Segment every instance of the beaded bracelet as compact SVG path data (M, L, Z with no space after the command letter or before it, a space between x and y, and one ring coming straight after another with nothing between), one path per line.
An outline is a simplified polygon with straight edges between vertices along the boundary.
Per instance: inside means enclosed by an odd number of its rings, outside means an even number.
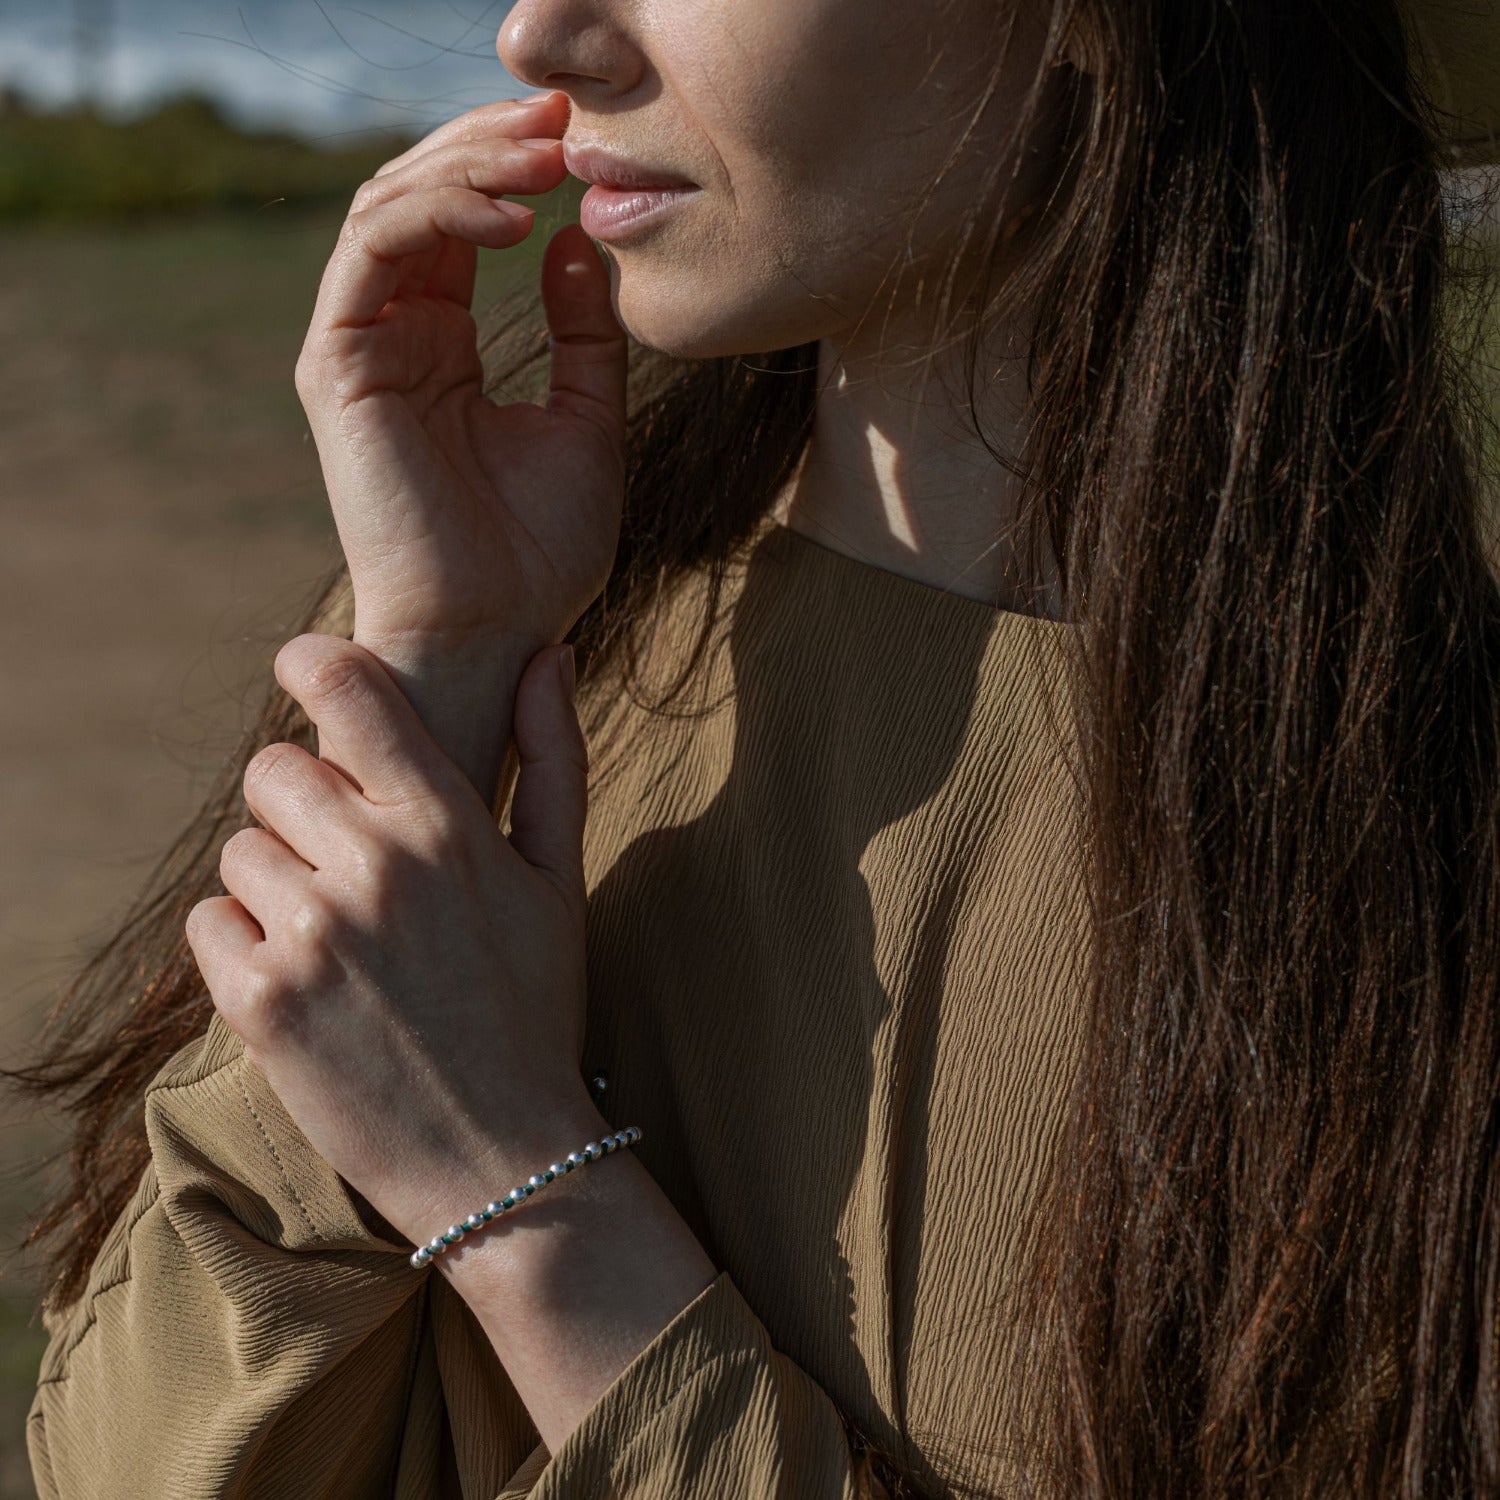
M529 1197L540 1187L615 1150L638 1142L642 1136L641 1127L633 1125L586 1144L580 1151L571 1152L561 1161L552 1163L544 1172L530 1176L526 1183L514 1189L501 1200L491 1202L414 1252L409 1258L413 1269L421 1269L449 1247Z

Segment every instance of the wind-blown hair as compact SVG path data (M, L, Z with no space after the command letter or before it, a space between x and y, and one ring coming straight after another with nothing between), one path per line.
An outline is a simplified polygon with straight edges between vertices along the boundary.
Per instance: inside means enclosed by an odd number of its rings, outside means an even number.
M1097 47L1096 83L1075 89L1067 177L1031 252L996 292L1035 311L1024 532L1051 551L1084 652L1076 699L1092 918L1084 1053L1051 1181L1035 1202L1008 1400L1026 1408L1013 1439L1037 1493L1097 1497L1500 1495L1500 597L1487 555L1483 459L1492 418L1476 374L1478 283L1394 0L1057 0L1044 65L1069 24L1086 25ZM253 822L240 797L245 761L270 740L316 744L298 705L274 689L199 818L177 839L120 929L75 979L36 1064L11 1076L76 1116L71 1179L27 1240L61 1234L51 1301L71 1301L149 1157L141 1121L144 1085L206 1022L210 1006L182 931L188 909L220 887L217 854L229 832ZM817 348L691 362L634 349L625 520L610 583L572 631L583 677L633 646L674 577L696 567L716 581L799 460L812 428ZM506 307L486 356L495 391L535 377L547 355L540 310L531 295ZM328 578L300 628L348 631L346 576ZM872 1468L893 1496L936 1484L872 1450ZM1007 227L977 213L969 229L998 261ZM718 588L679 687L702 658ZM1033 125L1040 84L1017 128Z

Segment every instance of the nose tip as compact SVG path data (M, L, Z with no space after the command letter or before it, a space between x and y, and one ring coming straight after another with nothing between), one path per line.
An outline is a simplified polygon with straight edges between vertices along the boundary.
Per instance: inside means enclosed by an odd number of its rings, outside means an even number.
M525 45L525 19L517 14L518 7L512 6L496 32L495 51L500 64L521 84L534 89L543 87L539 77L533 75L527 63L536 50Z
M503 67L521 84L533 90L566 89L571 99L584 97L582 91L606 90L613 94L623 92L638 81L641 65L639 52L622 28L591 12L607 9L601 5L589 7L591 24L584 24L577 13L585 7L572 0L511 0L496 35L496 53Z

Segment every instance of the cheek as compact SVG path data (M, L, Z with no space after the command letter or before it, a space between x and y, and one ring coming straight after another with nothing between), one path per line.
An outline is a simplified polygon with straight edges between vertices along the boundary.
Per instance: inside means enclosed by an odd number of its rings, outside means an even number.
M785 348L834 334L854 320L891 254L856 256L851 247L870 232L847 199L829 200L810 185L747 177L737 183L734 198L710 192L688 206L647 245L607 249L615 313L636 342L687 358L702 359Z
M858 161L830 152L821 171L780 169L758 157L731 176L732 191L717 186L687 202L656 235L636 246L607 250L616 315L637 342L691 359L777 350L836 335L858 321L907 247L907 213L893 211L894 183L865 172Z
M906 211L943 156L932 122L934 90L925 58L931 41L921 8L888 0L660 0L653 52L684 132L696 138L714 171L705 191L648 238L608 253L617 315L636 341L694 359L786 347L830 335L860 316L906 239Z

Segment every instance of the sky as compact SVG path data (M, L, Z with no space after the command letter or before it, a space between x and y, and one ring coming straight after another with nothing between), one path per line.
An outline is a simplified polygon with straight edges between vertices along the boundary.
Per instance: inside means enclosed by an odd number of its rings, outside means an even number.
M503 69L494 52L495 38L511 0L182 0L0 0L0 85L9 84L45 108L71 103L80 95L77 20L93 15L92 33L105 39L95 92L107 113L127 116L170 94L191 88L209 93L242 125L287 127L306 137L331 141L368 129L398 127L420 133L482 102L531 92Z

